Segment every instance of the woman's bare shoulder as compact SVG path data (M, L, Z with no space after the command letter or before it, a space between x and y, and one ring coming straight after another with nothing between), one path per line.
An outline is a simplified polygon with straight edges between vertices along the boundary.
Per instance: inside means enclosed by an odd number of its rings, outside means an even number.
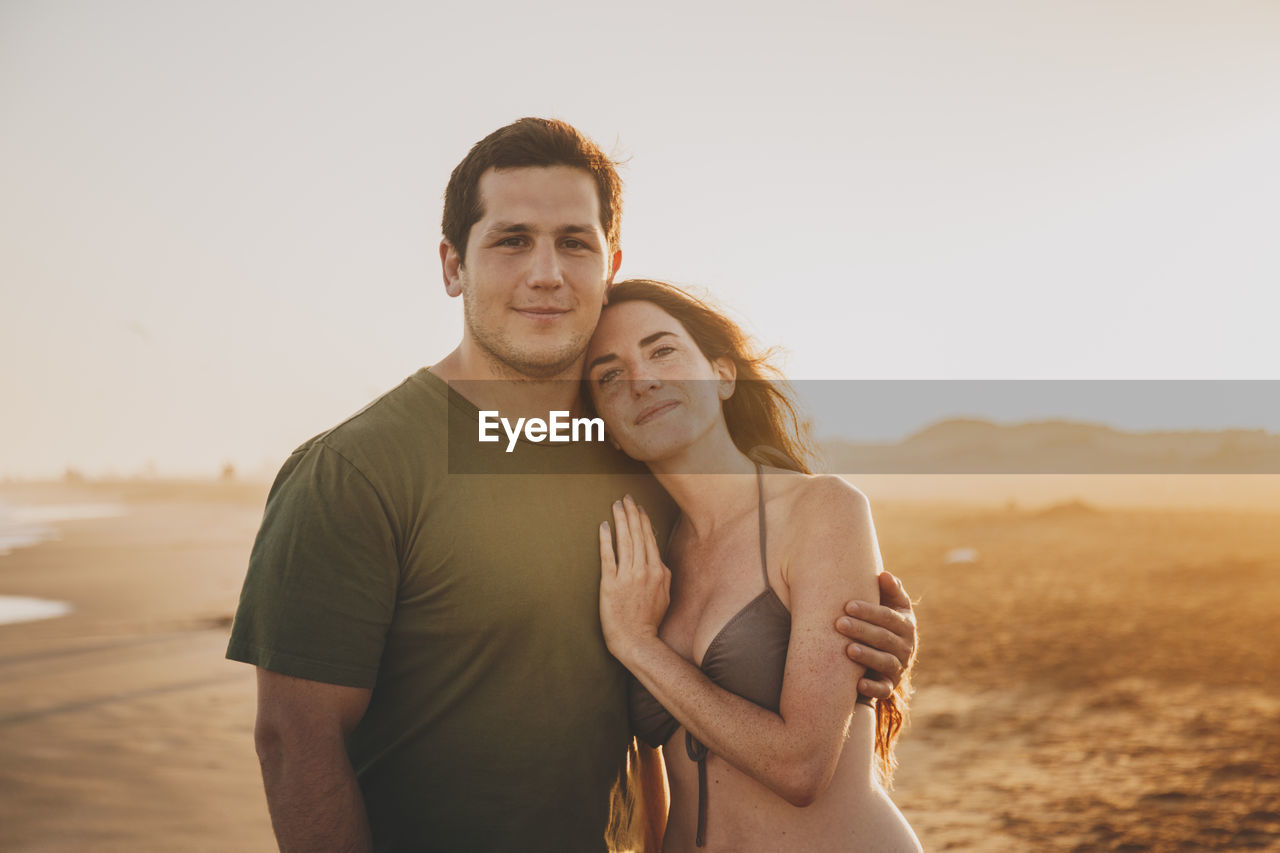
M874 547L875 537L869 500L864 493L842 478L834 475L800 475L786 485L790 489L784 496L786 505L782 547L785 555L784 564L813 563L830 564L842 555L866 549L869 543Z
M846 530L870 522L870 502L866 495L842 477L828 474L800 475L789 485L788 504L788 526L797 531L813 533L828 529Z

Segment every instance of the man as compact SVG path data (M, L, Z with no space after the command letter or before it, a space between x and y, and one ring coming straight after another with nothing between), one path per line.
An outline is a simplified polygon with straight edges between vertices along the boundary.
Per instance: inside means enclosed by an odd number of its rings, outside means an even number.
M575 410L583 355L619 265L620 181L610 161L588 140L563 122L525 118L479 141L451 176L446 196L440 252L446 291L464 299L465 331L458 348L343 423L301 446L285 463L267 501L227 655L258 666L259 707L255 733L273 825L282 850L604 850L611 801L627 768L628 730L624 671L605 650L598 619L599 556L594 532L620 494L630 493L650 509L658 528L670 526L673 506L653 479L607 444L529 444L518 455L476 440L479 410L496 410L509 420ZM852 621L842 631L884 651L861 647L850 654L872 669L898 677L915 647L909 603L895 586L901 611L863 603L872 623ZM863 693L886 696L889 684L863 682Z

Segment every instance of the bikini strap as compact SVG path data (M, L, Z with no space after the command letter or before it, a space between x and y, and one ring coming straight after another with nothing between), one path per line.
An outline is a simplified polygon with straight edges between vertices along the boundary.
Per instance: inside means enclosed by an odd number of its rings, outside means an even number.
M762 574L766 590L771 588L769 583L766 558L767 548L766 521L762 469L759 462L755 463L758 488L758 523L760 546L760 558Z

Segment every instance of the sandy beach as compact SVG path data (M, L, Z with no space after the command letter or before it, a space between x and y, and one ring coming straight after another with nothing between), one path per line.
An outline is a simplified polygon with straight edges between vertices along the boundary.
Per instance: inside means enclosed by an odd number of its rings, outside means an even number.
M0 849L8 851L264 851L275 849L252 743L255 680L251 668L222 659L230 620L265 495L265 486L132 484L74 487L5 487L0 493L7 503L40 506L58 503L123 504L124 516L58 523L59 538L0 557L0 594L66 600L75 608L62 618L0 626Z
M1280 638L1280 536L1273 512L1099 509L1070 501L1037 510L981 510L883 505L877 513L885 564L899 571L916 597L922 637L912 726L903 742L896 798L930 850L1001 850L1129 851L1280 849ZM963 546L977 553L974 563L946 563L946 555Z
M922 639L911 725L901 744L895 798L929 850L1003 851L1280 849L1280 623L1280 538L1274 510L1107 507L1094 496L1004 505L883 500L870 488L886 566L899 573L917 599ZM228 628L267 487L233 482L0 486L0 498L10 505L118 504L124 514L56 523L57 538L0 557L0 594L66 601L74 608L67 616L0 626L0 849L8 851L250 851L274 849L252 741L254 682L251 668L222 659Z

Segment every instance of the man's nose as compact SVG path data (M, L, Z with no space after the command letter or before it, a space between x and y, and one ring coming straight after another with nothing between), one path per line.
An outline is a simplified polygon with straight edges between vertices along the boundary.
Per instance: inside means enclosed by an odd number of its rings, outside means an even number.
M557 251L553 244L543 244L536 247L532 256L532 266L529 273L528 283L531 287L540 288L558 288L564 284L563 273Z

